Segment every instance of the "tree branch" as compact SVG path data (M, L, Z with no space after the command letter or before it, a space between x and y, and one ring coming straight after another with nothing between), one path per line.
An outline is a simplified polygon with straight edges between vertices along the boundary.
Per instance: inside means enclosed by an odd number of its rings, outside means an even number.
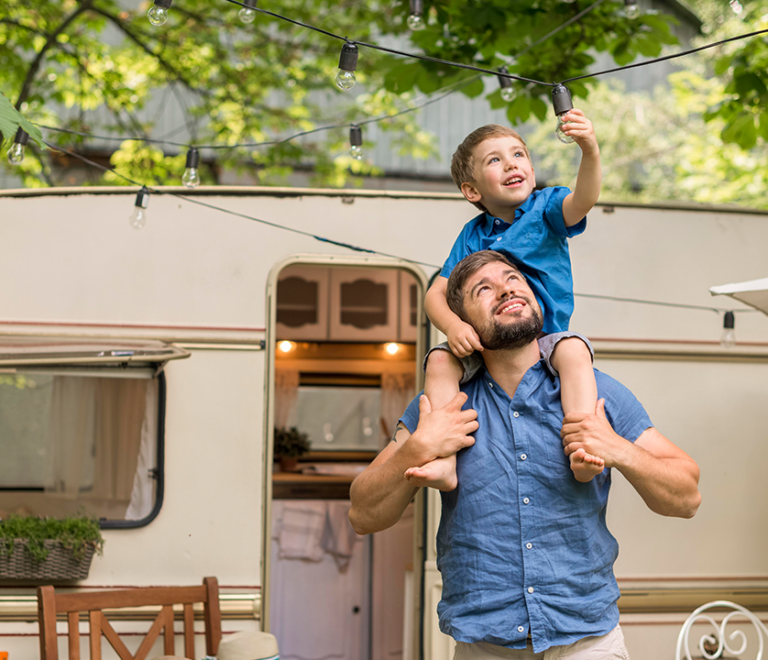
M29 94L32 83L41 65L46 52L55 44L57 39L78 16L89 8L92 0L86 0L64 20L54 32L50 33L46 42L36 56L29 68L21 90L15 106L18 111Z

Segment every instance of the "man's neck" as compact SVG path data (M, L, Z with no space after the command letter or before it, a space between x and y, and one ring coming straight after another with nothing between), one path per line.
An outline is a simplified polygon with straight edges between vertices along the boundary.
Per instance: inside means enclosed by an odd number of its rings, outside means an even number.
M510 398L514 398L516 390L526 372L540 360L538 342L534 340L523 348L508 350L491 350L485 349L482 354L487 371L494 380L508 394Z

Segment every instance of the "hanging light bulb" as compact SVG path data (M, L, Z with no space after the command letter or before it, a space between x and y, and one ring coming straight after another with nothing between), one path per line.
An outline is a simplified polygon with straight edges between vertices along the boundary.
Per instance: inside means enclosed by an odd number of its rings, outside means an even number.
M639 13L639 9L638 0L624 0L624 4L625 6L624 11L627 18L633 19L638 17Z
M426 28L426 23L423 16L424 11L423 0L410 0L410 14L407 20L408 27L413 31L419 31Z
M350 155L357 160L362 160L362 154L363 156L362 147L363 142L362 135L362 131L360 127L354 124L350 129Z
M142 186L136 197L134 210L129 219L130 225L136 229L141 229L145 226L147 217L146 210L148 206L149 196L149 191L146 186Z
M558 119L558 124L556 130L556 135L559 140L566 144L574 142L574 138L563 133L563 125L569 123L561 118L573 108L570 91L564 85L557 83L552 90L552 98L554 109Z
M201 181L198 169L199 161L199 153L197 148L191 147L188 151L186 159L186 168L182 178L183 185L191 189L197 187Z
M11 165L17 165L21 164L24 158L25 150L25 146L27 143L29 138L29 134L21 128L18 128L16 135L15 135L13 144L8 150L7 154L8 160Z
M251 9L257 5L257 0L242 0L243 4L246 5L239 10L238 15L241 22L245 24L249 24L253 22L256 16L257 12L253 9Z
M500 93L502 98L505 102L511 102L515 96L515 92L512 80L504 76L497 76L498 78L501 89ZM499 72L506 74L508 73L508 69L504 66L499 68Z
M730 0L729 5L735 14L739 15L743 11L743 7L739 0Z
M720 342L722 347L727 348L732 348L736 343L734 327L735 329L735 315L731 310L724 313L723 331Z
M148 10L147 15L151 24L158 27L163 25L167 22L168 14L168 10L172 4L172 0L154 0L153 6Z
M340 90L345 91L350 89L355 85L356 79L354 72L357 66L358 52L357 46L353 43L347 42L342 46L339 63L339 70L335 78L336 85Z

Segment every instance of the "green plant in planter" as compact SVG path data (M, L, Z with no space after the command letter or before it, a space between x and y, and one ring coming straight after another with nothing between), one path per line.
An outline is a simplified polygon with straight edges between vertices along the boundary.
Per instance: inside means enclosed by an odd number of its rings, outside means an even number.
M71 551L74 558L79 561L84 557L89 546L93 546L98 554L102 553L104 542L97 519L84 516L73 516L62 519L42 518L11 515L0 522L0 555L12 556L14 549L14 541L18 539L27 540L25 550L39 563L47 558L48 550L44 545L44 540L55 540L60 542L63 547Z
M308 434L301 432L295 427L288 428L275 428L274 435L274 454L276 458L296 458L302 456L310 451L310 443Z

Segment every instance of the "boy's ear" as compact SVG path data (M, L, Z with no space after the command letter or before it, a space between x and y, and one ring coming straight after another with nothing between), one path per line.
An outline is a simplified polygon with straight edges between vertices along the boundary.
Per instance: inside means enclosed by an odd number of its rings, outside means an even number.
M464 196L468 201L472 203L476 203L481 201L481 194L473 184L469 182L464 182L461 186L461 191Z
M536 188L535 169L533 168L535 167L531 166L531 170L533 187L534 191Z

